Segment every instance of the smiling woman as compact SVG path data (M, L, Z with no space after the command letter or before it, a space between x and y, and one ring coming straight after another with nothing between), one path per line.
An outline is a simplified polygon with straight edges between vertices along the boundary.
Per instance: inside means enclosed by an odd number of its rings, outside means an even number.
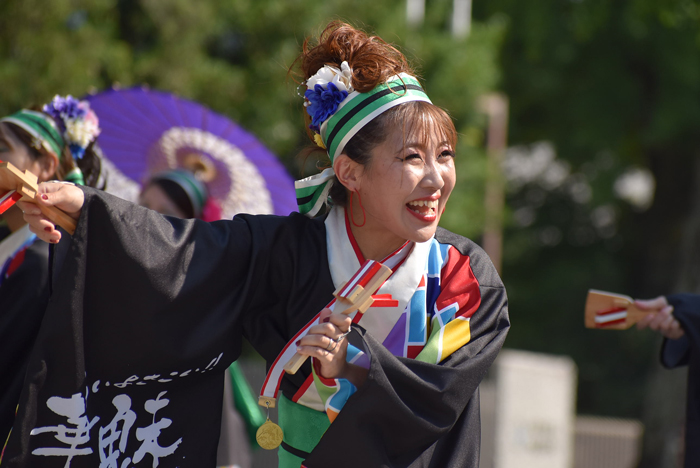
M80 462L90 467L100 461L102 435L114 418L116 402L128 402L135 430L147 431L156 422L155 403L169 423L155 434L154 464L167 456L177 466L213 466L216 445L221 384L220 373L240 354L241 340L245 336L266 360L269 371L261 392L261 402L279 406L279 422L284 432L279 453L280 467L380 467L393 466L478 467L480 436L478 385L500 349L509 326L505 289L487 256L473 242L437 227L455 183L455 129L448 115L432 103L398 49L344 23L333 22L313 42L307 41L298 60L304 92L305 117L311 141L327 153L330 168L296 183L299 212L286 217L239 215L232 220L213 223L166 218L93 190L43 184L44 204L58 206L78 220L74 236L67 242L37 208L24 204L26 218L41 238L56 243L56 257L63 259L54 276L59 292L49 306L39 350L32 357L26 393L18 412L22 430L10 438L5 454L10 466L40 466L46 455L58 455L51 433L61 416L86 417ZM379 261L393 270L364 314L343 315L336 307L333 291L363 276L368 260ZM140 436L124 429L118 458L138 462L144 459ZM295 353L312 358L291 376L283 368ZM275 431L268 431L264 442L274 442Z

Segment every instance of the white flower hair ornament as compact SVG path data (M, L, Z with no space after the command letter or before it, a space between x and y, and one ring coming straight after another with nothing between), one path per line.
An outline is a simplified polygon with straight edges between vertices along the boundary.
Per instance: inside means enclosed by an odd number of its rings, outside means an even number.
M95 113L90 108L88 101L81 101L69 95L64 98L58 95L56 95L51 102L45 105L42 110L55 119L66 143L69 147L74 159L79 160L84 156L86 149L92 141L96 139L100 132L99 121Z
M352 70L346 61L342 61L340 69L327 65L323 67L314 75L307 80L306 83L307 88L312 89L318 84L326 88L328 83L333 83L340 91L353 92L352 81Z
M332 66L325 65L305 82L307 89L304 94L306 111L313 118L309 128L315 132L314 139L318 146L325 148L320 133L320 127L329 117L335 113L341 104L354 90L352 83L352 70L346 61L342 61L340 69Z

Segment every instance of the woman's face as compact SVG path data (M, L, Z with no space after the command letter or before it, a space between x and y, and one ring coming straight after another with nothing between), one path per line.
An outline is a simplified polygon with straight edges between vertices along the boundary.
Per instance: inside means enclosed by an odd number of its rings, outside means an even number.
M16 135L13 131L11 131L6 123L0 121L0 161L9 162L22 171L28 170L36 175L41 174L41 166L39 160L32 157L30 150Z
M158 212L164 215L173 216L184 219L188 216L171 200L163 189L157 183L150 183L140 195L139 200L140 205Z
M385 141L373 149L369 163L362 171L359 190L366 215L365 233L371 233L379 241L400 244L407 240L422 242L429 240L434 234L448 199L454 187L456 179L454 160L454 149L434 123L427 123L433 128L406 133L403 128L397 128L389 134ZM357 205L357 196L353 194L353 203ZM361 219L355 215L356 222L361 223Z

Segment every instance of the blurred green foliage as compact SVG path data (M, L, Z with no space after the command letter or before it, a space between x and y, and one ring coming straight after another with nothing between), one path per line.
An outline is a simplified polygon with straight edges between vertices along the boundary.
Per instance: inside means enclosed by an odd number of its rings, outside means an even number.
M614 332L583 329L582 309L588 287L645 297L673 292L679 273L680 244L688 216L700 140L700 2L687 0L634 0L626 2L581 0L525 2L514 0L474 2L474 17L482 21L502 17L507 24L500 60L502 75L501 87L510 99L510 145L523 145L520 151L531 156L537 152L537 142L549 142L555 157L543 166L541 175L509 185L503 276L510 296L512 325L507 346L571 355L579 367L578 407L581 412L640 418L649 370L658 353L658 337L649 332ZM653 172L657 189L651 207L636 206L621 198L614 188L622 175L636 170Z
M229 116L257 135L282 158L294 176L299 175L299 166L293 157L308 143L302 121L302 106L293 77L288 73L306 37L317 35L330 20L341 19L381 36L404 50L425 81L427 90L437 104L449 108L461 131L481 126L472 104L475 97L494 88L499 77L497 58L505 25L498 20L475 24L469 40L453 41L448 26L451 1L438 0L430 7L424 25L412 30L406 26L404 1L332 0L321 2L302 1L214 0L189 1L181 0L54 0L50 2L8 0L0 3L0 89L4 90L0 103L0 114L6 114L21 107L45 102L56 93L82 95L114 86L144 86L167 91L201 102L213 109ZM478 222L474 222L471 232L478 232ZM460 153L470 152L467 145Z

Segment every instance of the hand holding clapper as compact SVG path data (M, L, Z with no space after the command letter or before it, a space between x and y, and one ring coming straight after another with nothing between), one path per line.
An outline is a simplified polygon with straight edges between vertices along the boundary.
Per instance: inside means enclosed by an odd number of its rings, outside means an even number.
M372 260L367 260L360 268L358 272L346 283L341 286L332 294L337 298L333 310L334 313L350 314L356 311L363 313L372 305L373 301L372 295L377 291L392 273L391 269L380 263ZM308 357L308 356L296 353L287 363L284 367L285 371L290 374L295 374Z
M0 214L4 213L6 210L20 200L35 203L41 210L43 215L56 225L60 226L70 234L74 233L76 225L76 221L58 208L54 207L49 207L36 202L36 197L39 195L38 190L38 181L37 176L26 170L23 172L8 162L0 162L0 195Z

